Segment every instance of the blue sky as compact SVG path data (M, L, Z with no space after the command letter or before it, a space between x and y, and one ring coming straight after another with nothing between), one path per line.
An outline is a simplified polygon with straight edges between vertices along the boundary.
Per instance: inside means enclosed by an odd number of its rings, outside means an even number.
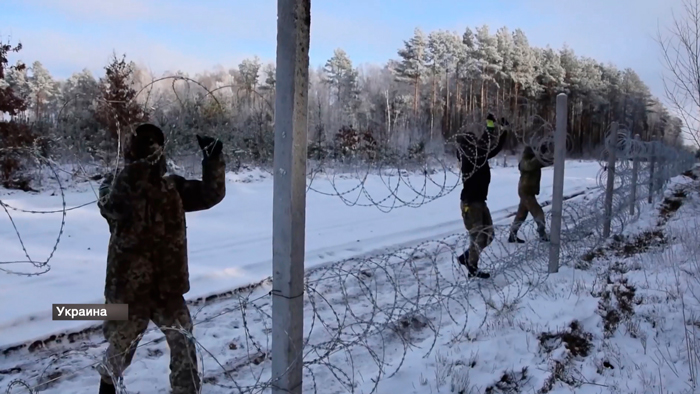
M40 60L55 76L64 77L83 68L89 68L98 75L114 50L151 68L156 74L179 69L194 73L219 66L234 67L244 58L256 54L266 61L274 61L276 30L276 0L3 0L0 16L0 36L4 39L21 40L24 48L19 58L26 62ZM635 69L657 95L662 95L660 52L654 40L658 27L670 23L671 6L677 6L681 0L492 0L488 1L426 0L356 0L352 1L316 0L312 4L311 64L321 66L337 47L343 48L356 63L382 63L396 55L396 51L418 26L424 30L447 29L462 33L465 27L487 24L495 31L500 26L523 29L533 45L560 48L565 42L580 54Z

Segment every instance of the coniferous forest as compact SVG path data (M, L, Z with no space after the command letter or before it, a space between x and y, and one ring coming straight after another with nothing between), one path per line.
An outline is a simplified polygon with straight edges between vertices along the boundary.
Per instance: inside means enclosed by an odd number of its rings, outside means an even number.
M375 160L380 160L379 152L417 158L445 153L446 142L470 121L489 111L508 119L519 137L527 133L535 118L544 124L554 124L556 94L568 93L569 135L569 156L585 158L597 154L610 124L616 120L644 140L659 139L673 145L682 145L681 120L671 115L632 69L619 69L614 65L577 55L574 48L531 47L523 30L502 27L494 31L486 25L459 33L440 30L427 33L418 28L384 64L357 66L343 49L337 48L331 58L310 70L308 129L310 159L336 158L351 155L370 146ZM203 132L224 139L228 155L235 155L239 162L264 165L272 160L275 82L275 67L254 56L229 69L223 67L191 76L177 69L155 76L123 55L115 54L99 77L87 70L79 71L64 80L55 79L38 58L12 64L7 60L10 53L21 59L22 44L6 42L0 48L0 111L6 114L0 121L0 175L5 183L25 164L29 149L63 162L107 163L114 158L121 129L131 124L149 120L161 126L168 136L168 152L174 157L196 152L193 134ZM521 143L513 137L506 146L514 154Z

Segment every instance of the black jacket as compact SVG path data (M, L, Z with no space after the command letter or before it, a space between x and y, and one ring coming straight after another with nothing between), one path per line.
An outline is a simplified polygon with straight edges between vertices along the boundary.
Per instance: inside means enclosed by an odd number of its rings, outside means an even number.
M490 168L488 160L496 156L502 149L506 141L507 133L503 130L495 147L489 151L489 147L493 145L493 140L496 138L495 129L487 129L478 141L473 133L468 133L457 138L459 149L463 187L461 194L461 201L469 203L474 202L486 202L491 178Z

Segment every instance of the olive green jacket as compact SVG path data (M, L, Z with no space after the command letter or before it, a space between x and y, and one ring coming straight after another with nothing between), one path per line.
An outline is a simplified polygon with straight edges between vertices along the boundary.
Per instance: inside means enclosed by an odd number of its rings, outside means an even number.
M530 147L526 147L523 152L523 154L519 164L520 177L518 187L518 191L519 195L530 196L536 196L540 194L541 169L552 164L551 162L546 162L541 160Z
M101 214L108 222L111 235L108 248L105 290L106 301L127 303L145 300L156 294L162 298L181 296L190 290L185 213L209 209L223 200L226 194L225 179L225 163L222 157L203 159L203 175L201 180L188 179L175 175L165 175L165 158L161 155L158 163L151 164L142 160L131 161L129 153L146 149L136 145L135 138L128 138L124 145L126 166L114 175L106 177L100 188L100 198L98 205Z

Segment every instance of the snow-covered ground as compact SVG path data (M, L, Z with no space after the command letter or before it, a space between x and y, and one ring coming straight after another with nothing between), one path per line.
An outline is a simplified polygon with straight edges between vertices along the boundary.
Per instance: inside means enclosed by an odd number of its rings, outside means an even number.
M454 173L437 173L427 178L423 175L371 175L361 183L359 179L314 177L307 200L306 266L310 268L393 246L452 234L463 229L458 209L458 190L417 207L402 207L388 211L371 206L370 199L381 202L381 206L402 205L393 194L416 205L455 186L459 181ZM94 204L96 185L82 185L78 191L64 192L67 208L89 204L81 208L68 211L58 247L49 263L50 271L37 276L0 275L0 347L90 325L83 322L51 321L50 311L53 303L103 303L104 275L109 234L107 225ZM222 292L262 280L271 274L272 178L268 173L255 171L243 174L230 174L225 201L209 211L187 214L191 284L190 299ZM46 261L58 239L62 221L62 198L59 192L37 194L15 193L1 196L3 203L15 208L31 211L59 211L52 214L38 214L9 211L29 256L35 261ZM517 168L494 168L489 204L496 220L517 208ZM565 194L595 186L600 164L589 162L570 162L566 167ZM0 220L0 261L27 261L12 222L7 217ZM541 201L551 199L552 176L550 168L543 173ZM27 273L42 272L29 264L8 264L0 267ZM342 194L343 199L322 193ZM21 302L12 302L21 296Z
M350 392L375 393L546 393L687 393L700 361L695 341L700 324L700 248L697 238L700 221L698 183L681 175L668 186L666 203L645 207L638 221L608 245L545 278L543 266L534 266L526 258L546 254L546 246L502 247L503 229L515 204L517 173L509 168L495 168L489 202L499 227L493 249L484 260L508 259L522 263L520 280L467 281L449 257L453 247L463 241L461 220L456 212L457 191L417 208L398 208L386 214L373 207L348 207L341 199L311 192L308 196L307 266L318 268L307 273L305 392L332 393ZM1 339L6 345L71 328L48 317L50 303L99 302L103 284L106 227L92 205L68 213L65 232L48 273L34 277L4 276L0 285ZM216 209L189 216L193 297L220 292L263 279L270 274L271 181L241 182L231 178L227 199ZM205 393L263 392L269 377L269 282L191 307L196 319L195 336L201 346ZM96 392L98 377L93 369L105 346L98 332L79 338L60 338L30 352L26 348L6 352L0 363L0 387L19 378L47 393L89 393ZM168 349L157 329L145 335L124 381L130 392L166 393L168 385ZM12 214L28 249L40 261L56 236L60 217ZM600 166L596 163L568 162L565 195L594 186ZM5 203L24 209L46 209L60 205L57 197L16 195L2 196ZM0 247L11 256L4 260L24 260L11 226L0 226ZM388 194L388 188L376 177L366 180L364 188L376 200ZM68 194L69 206L89 201L94 195L86 192ZM551 195L551 171L544 174L542 201ZM354 188L358 180L347 179L335 183L338 190ZM572 202L586 209L590 197L585 195ZM313 187L332 189L320 179ZM331 264L360 254L365 257ZM17 385L11 393L28 392ZM402 195L416 194L404 188ZM436 194L437 186L425 194Z

